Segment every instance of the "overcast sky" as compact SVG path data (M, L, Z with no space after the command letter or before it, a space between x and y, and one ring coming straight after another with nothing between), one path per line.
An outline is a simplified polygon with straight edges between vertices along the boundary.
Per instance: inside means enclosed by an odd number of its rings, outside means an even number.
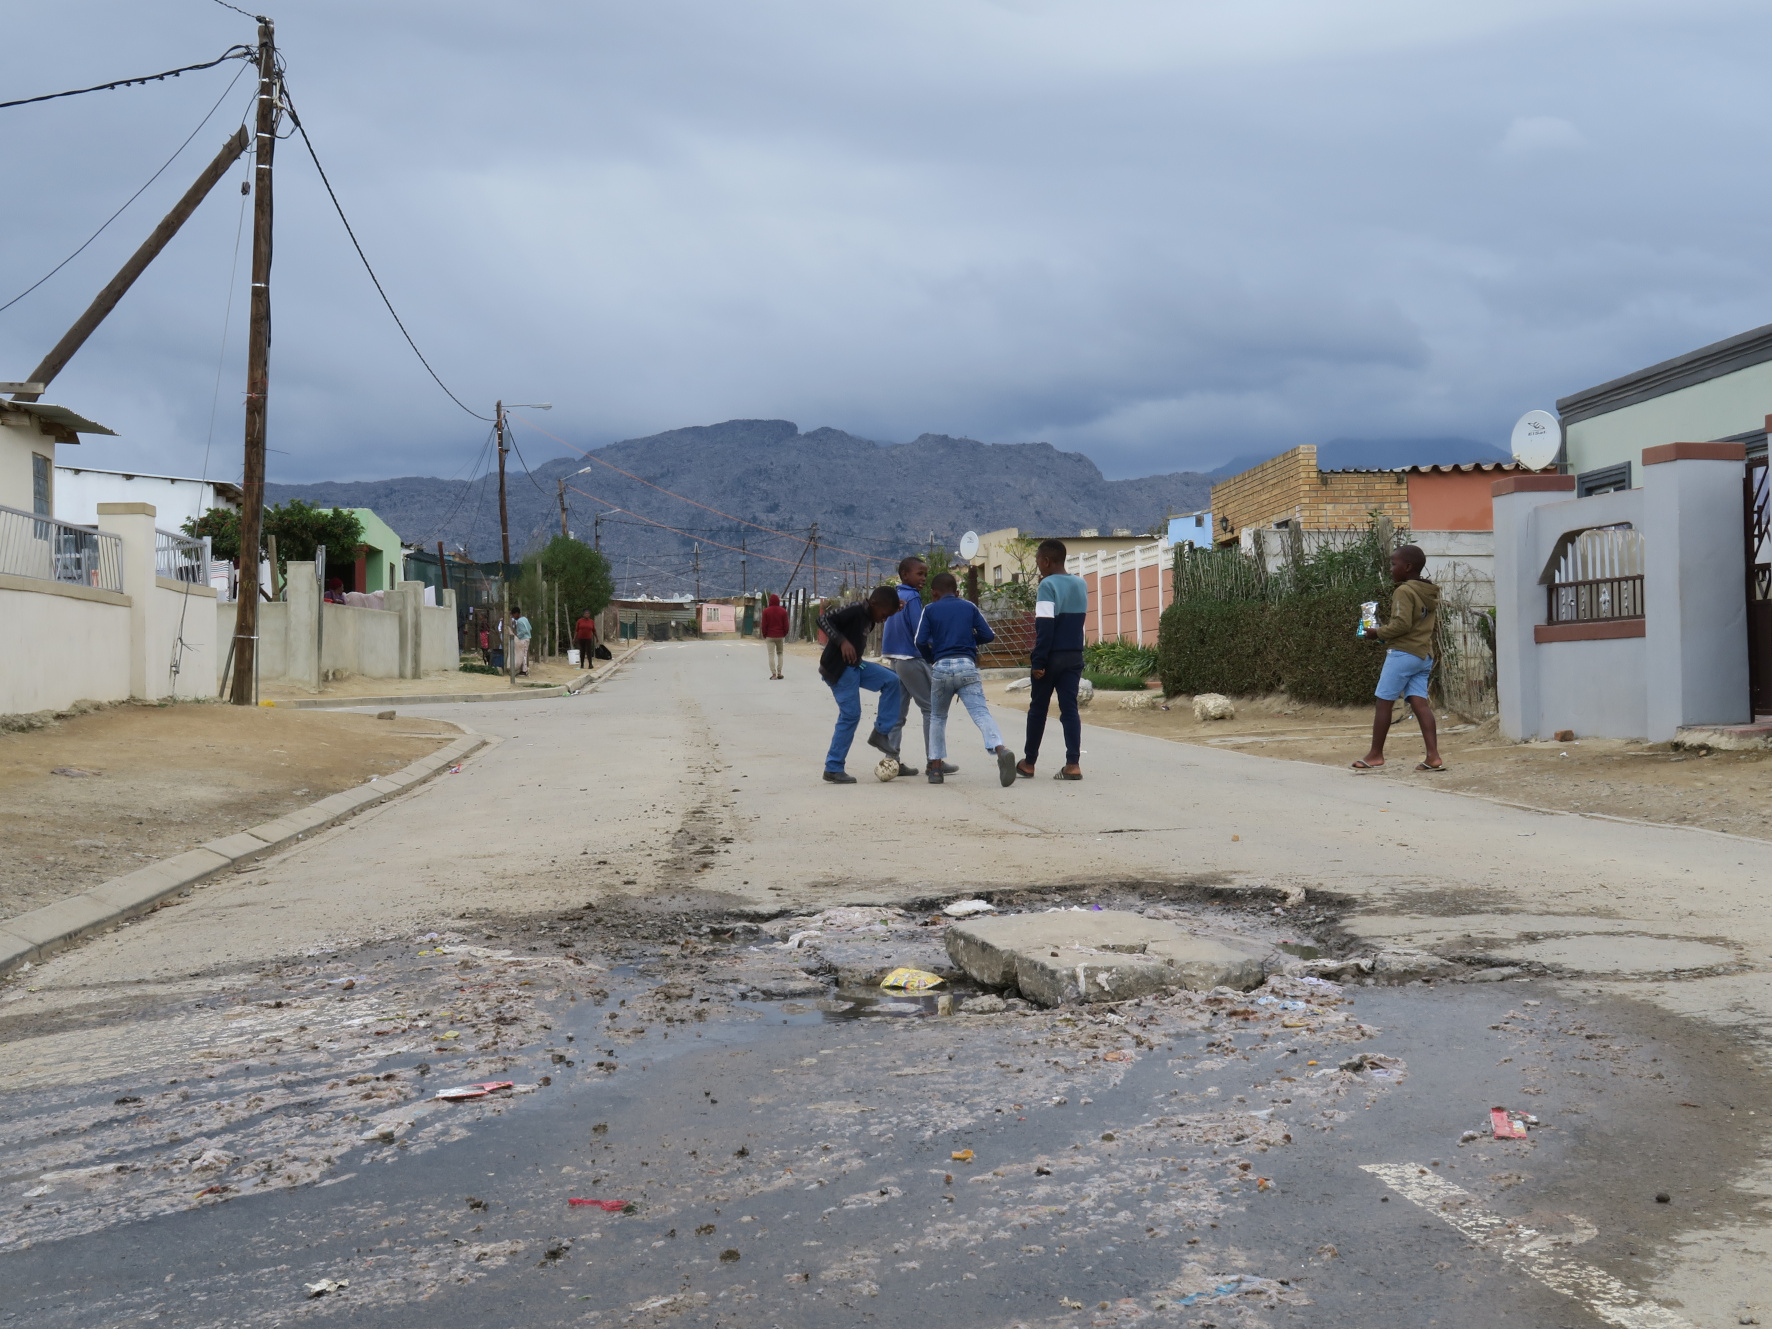
M732 417L778 417L894 442L937 431L997 442L1044 440L1091 455L1111 478L1214 466L1231 457L1330 439L1459 435L1502 444L1519 413L1656 360L1772 320L1765 171L1772 6L1727 0L1278 0L1045 3L1040 0L755 0L464 4L277 0L277 33L295 102L387 291L442 378L483 414L495 398L556 404L539 422L579 447ZM467 474L486 434L427 379L373 294L298 139L279 144L269 472L281 481ZM95 465L235 477L240 460L249 223L223 341L244 166L237 166L47 394L120 433L67 452ZM223 93L233 65L167 82L1 111L6 207L0 302L37 280L149 177ZM187 64L255 39L252 22L208 0L62 0L9 13L7 99ZM0 378L23 378L240 121L252 96L249 72L174 165L85 254L0 316Z

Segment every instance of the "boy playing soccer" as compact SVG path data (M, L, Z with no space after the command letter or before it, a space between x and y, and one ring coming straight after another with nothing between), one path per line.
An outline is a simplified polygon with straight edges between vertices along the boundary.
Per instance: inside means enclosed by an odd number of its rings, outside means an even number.
M1036 638L1031 657L1032 686L1024 758L1014 769L1024 779L1033 777L1052 695L1057 694L1066 749L1066 764L1053 778L1061 780L1082 780L1079 764L1081 729L1077 698L1083 665L1084 627L1087 610L1087 587L1082 578L1064 572L1067 548L1060 540L1046 539L1036 548L1035 560L1041 579L1035 605Z
M1415 770L1435 772L1445 770L1437 746L1437 724L1428 698L1440 588L1420 575L1425 565L1425 551L1414 545L1404 545L1391 555L1390 570L1394 587L1390 622L1376 629L1361 629L1361 637L1384 642L1389 646L1379 681L1371 747L1365 757L1352 763L1354 770L1378 769L1385 764L1384 747L1396 699L1404 696L1416 717L1424 739L1425 757Z
M888 737L899 715L901 686L894 672L860 658L871 627L899 612L900 602L895 588L880 585L864 601L820 613L818 625L827 637L818 672L832 691L838 706L838 717L823 773L823 781L836 784L857 783L843 768L861 715L860 690L878 691L880 695L874 729L866 742L896 762L899 755Z
M945 733L950 704L957 694L982 734L987 750L997 757L1001 784L1007 787L1015 782L1015 754L1001 742L1001 735L989 711L977 667L977 646L994 640L995 634L976 606L958 596L957 579L949 572L938 573L931 583L936 599L924 609L915 644L932 665L927 777L930 784L944 783Z

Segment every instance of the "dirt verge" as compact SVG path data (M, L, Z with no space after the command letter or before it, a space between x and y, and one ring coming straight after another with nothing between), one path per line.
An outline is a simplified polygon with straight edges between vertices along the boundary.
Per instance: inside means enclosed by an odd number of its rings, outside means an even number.
M441 722L397 716L390 721L363 714L233 707L217 704L122 705L63 720L33 732L0 734L0 835L10 851L0 860L0 917L15 917L209 840L247 829L411 763L458 737L460 731Z

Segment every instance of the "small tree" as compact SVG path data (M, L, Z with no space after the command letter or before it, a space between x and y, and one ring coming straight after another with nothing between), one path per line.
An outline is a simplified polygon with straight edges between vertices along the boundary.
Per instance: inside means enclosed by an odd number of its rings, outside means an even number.
M315 559L317 548L326 547L330 564L354 562L363 539L362 523L355 513L341 508L323 509L297 499L265 510L261 531L260 558L267 551L263 536L275 536L280 567L291 560L304 561ZM182 523L183 533L195 537L209 536L214 557L238 564L240 560L240 514L232 509L211 508L199 518Z
M521 576L512 588L513 601L522 605L535 622L552 612L556 586L564 619L568 626L584 613L598 614L610 603L614 590L612 574L606 557L582 541L557 535L537 554L530 554L523 560ZM545 600L542 582L546 583Z

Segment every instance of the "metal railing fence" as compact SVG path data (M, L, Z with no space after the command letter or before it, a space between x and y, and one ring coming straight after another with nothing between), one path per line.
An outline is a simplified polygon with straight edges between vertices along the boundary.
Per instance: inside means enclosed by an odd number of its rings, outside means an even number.
M1643 575L1633 575L1553 583L1547 587L1547 622L1552 624L1608 621L1644 617Z
M121 537L7 507L0 507L0 573L67 584L73 584L121 593L123 589Z
M208 537L197 538L156 528L156 576L207 587L210 577L210 550Z

